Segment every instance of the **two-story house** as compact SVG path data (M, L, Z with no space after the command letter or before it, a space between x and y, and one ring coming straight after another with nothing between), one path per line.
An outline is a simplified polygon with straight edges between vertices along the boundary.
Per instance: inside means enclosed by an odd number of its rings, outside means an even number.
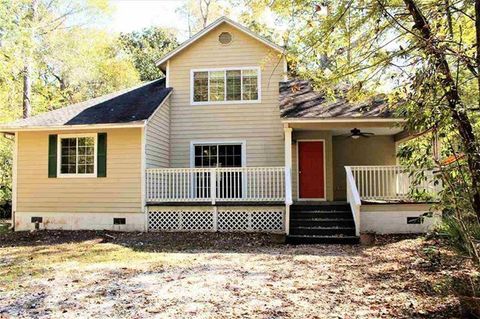
M16 230L40 229L102 229L148 231L253 231L286 233L290 242L357 242L360 232L398 233L426 231L434 219L422 217L430 206L409 200L410 170L396 165L396 145L408 136L402 126L404 119L394 117L382 98L355 105L341 99L329 102L321 93L313 91L308 81L288 80L284 49L227 18L220 18L158 61L158 66L165 74L165 78L130 89L0 126L0 131L14 138L13 197L13 219ZM433 184L428 180L415 188L435 192Z

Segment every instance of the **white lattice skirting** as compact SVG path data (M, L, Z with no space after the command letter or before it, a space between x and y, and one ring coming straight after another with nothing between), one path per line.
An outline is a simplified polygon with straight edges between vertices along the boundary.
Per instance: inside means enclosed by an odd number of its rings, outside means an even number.
M149 231L203 231L236 232L259 232L280 233L284 233L285 217L285 207L183 207L149 207L148 214L148 227Z

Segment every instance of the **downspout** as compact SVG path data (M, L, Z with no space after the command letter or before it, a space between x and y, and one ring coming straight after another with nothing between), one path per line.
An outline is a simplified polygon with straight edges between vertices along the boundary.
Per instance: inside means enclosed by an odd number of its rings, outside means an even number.
M144 125L141 129L141 205L144 215L144 231L148 233L148 213L146 203L146 130L147 120Z
M5 136L9 135L14 136L13 162L12 169L12 194L11 219L11 225L8 230L15 230L15 215L17 208L17 182L18 152L18 132L13 133L15 134L9 133L5 133Z

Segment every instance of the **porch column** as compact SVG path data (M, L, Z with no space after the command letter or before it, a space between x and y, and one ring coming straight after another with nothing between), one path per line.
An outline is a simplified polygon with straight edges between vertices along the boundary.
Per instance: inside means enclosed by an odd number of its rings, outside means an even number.
M288 236L289 233L290 206L292 203L292 128L288 127L288 125L284 125L285 141L285 202L286 206L285 223L285 231Z
M285 128L284 126L285 140L285 167L290 169L291 172L292 164L292 133L293 129L287 126Z

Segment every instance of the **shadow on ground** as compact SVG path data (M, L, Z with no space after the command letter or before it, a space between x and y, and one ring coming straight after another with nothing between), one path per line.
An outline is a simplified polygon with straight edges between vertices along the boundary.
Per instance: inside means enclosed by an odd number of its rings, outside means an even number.
M264 254L278 254L277 249L284 248L284 235L274 234L246 233L178 232L158 232L144 233L100 231L72 231L42 230L34 232L12 232L0 234L0 247L45 246L93 241L99 244L104 243L110 243L120 245L141 252L199 252L204 251L210 253L239 253L256 251L260 250ZM337 255L338 251L325 249L320 251L307 249L312 246L296 246L297 249L293 250L292 254L300 254L304 251L309 254ZM353 256L362 253L362 247L358 245L331 245L345 248Z
M133 233L98 231L40 231L34 232L17 232L0 235L0 267L0 293L7 297L0 299L0 318L3 313L16 317L57 317L67 311L70 317L81 316L100 318L109 313L116 317L148 317L159 313L166 317L193 317L197 314L203 314L207 317L310 318L327 318L334 314L342 318L417 318L460 318L458 297L448 292L438 293L438 286L459 271L469 271L464 262L445 251L441 253L439 262L425 254L424 249L432 245L442 246L430 240L400 236L377 237L378 245L370 246L348 245L325 245L291 246L278 242L278 237L264 234L204 233Z

